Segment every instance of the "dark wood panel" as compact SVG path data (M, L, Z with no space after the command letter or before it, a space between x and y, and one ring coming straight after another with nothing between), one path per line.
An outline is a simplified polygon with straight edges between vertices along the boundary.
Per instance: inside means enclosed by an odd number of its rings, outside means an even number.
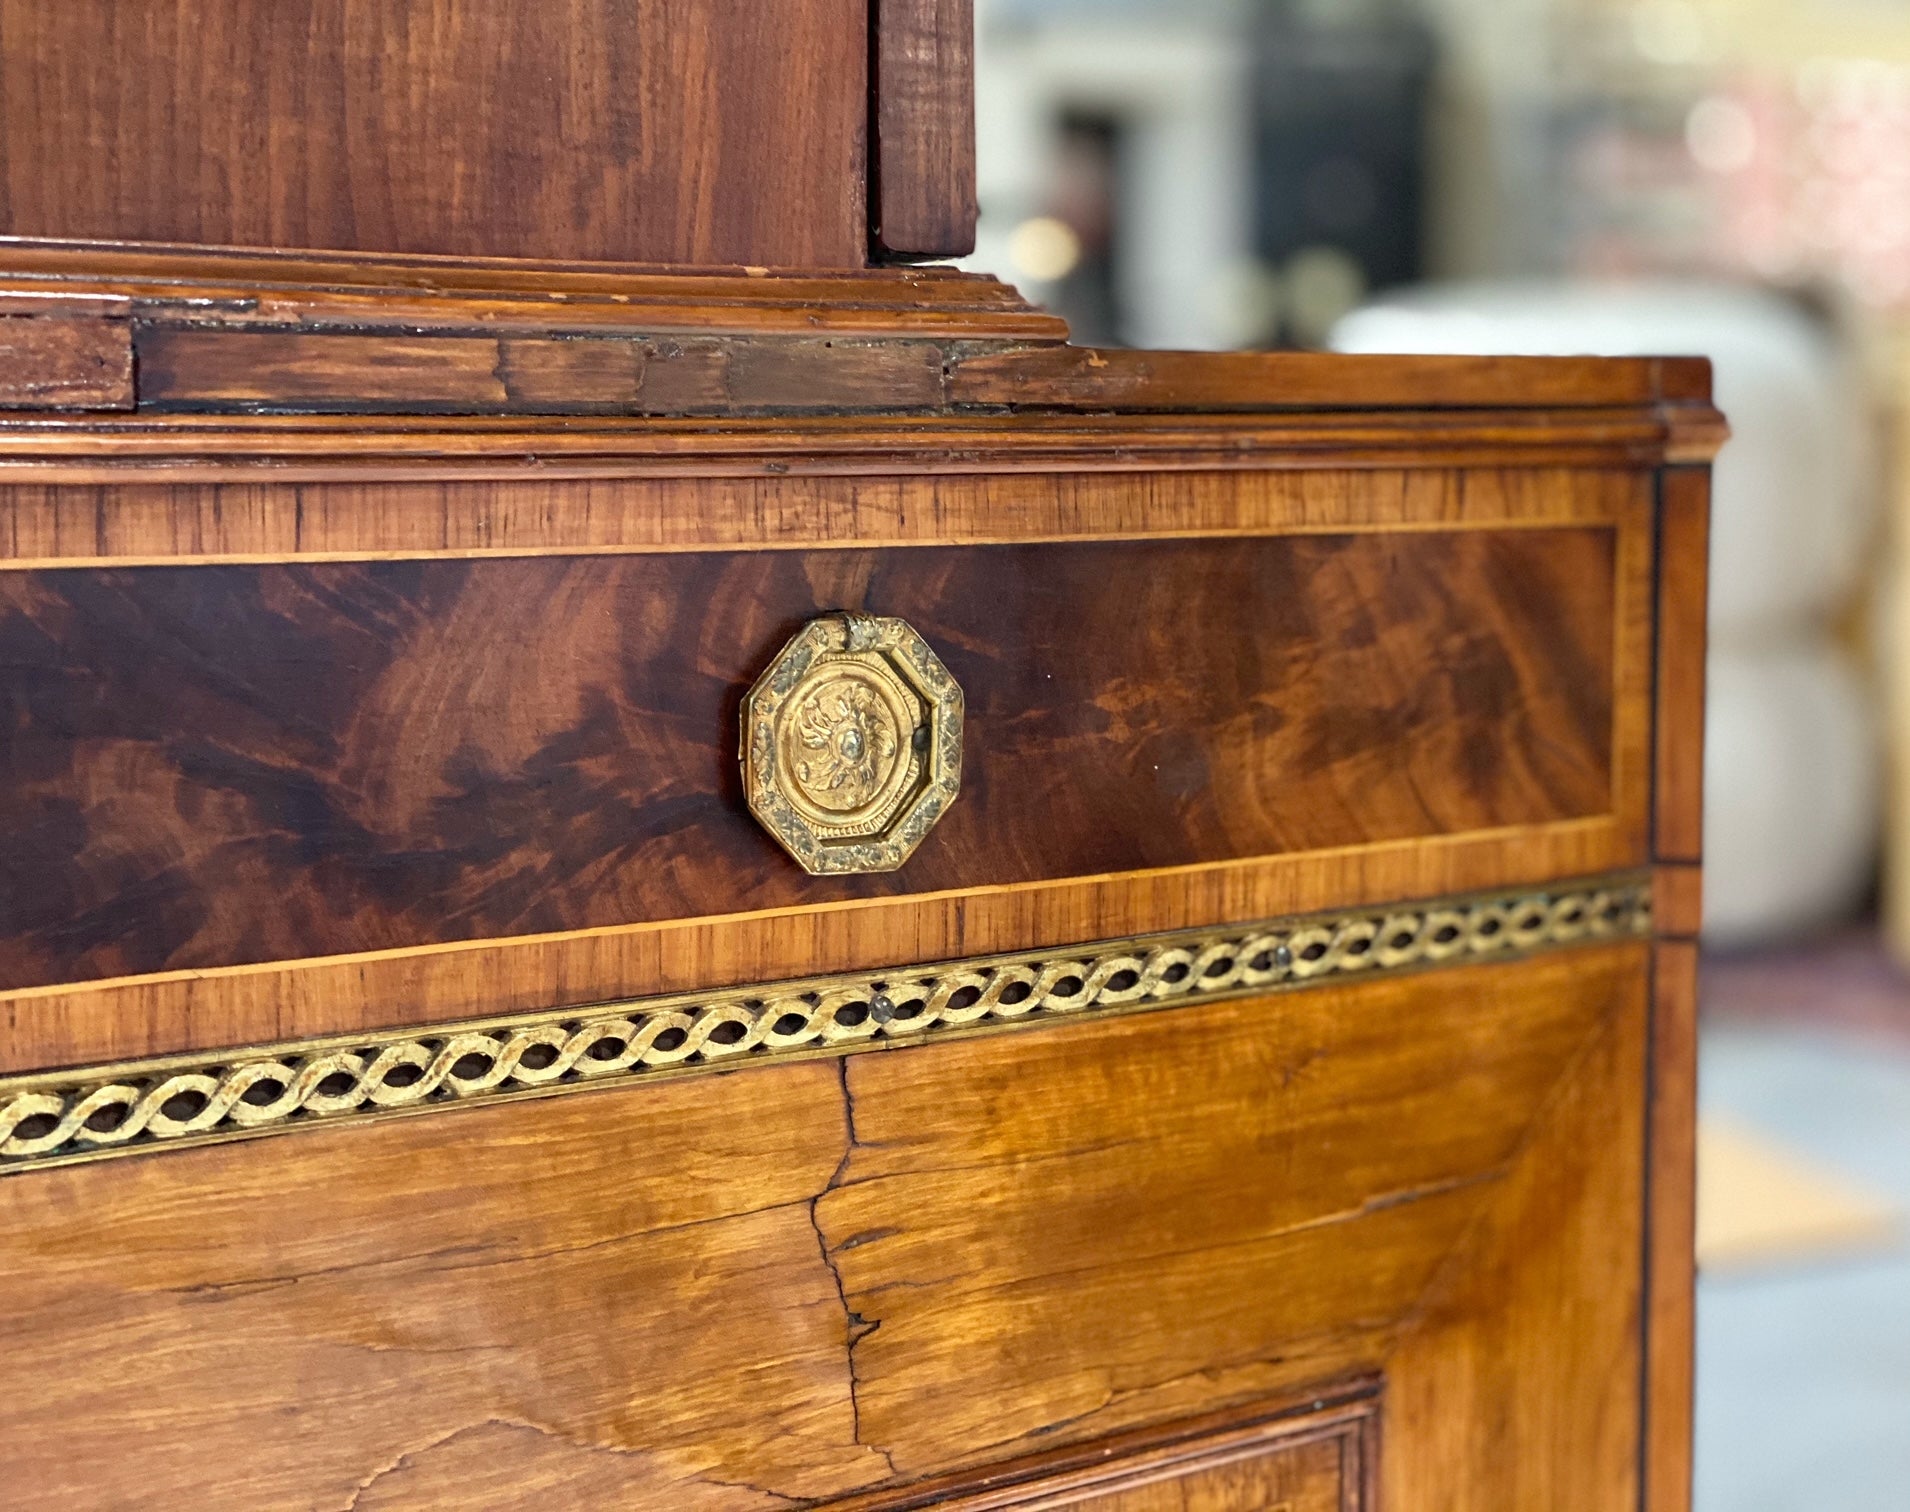
M0 580L0 903L0 981L11 986L1146 869L1606 815L1613 801L1615 533L1583 528L917 549L29 572ZM739 696L803 620L843 608L907 617L940 653L969 698L964 792L902 873L859 879L806 878L747 815L735 759Z
M1526 1150L1562 1104L1623 1127L1643 1088L1583 1078L1606 1044L1640 1022L1646 947L1628 946L936 1046L342 1129L12 1177L0 1184L0 1277L10 1332L0 1359L0 1475L56 1506L225 1509L494 1507L542 1498L670 1512L778 1506L1012 1459L1294 1395L1386 1369L1429 1293L1506 1200L1550 1175ZM1580 1426L1634 1352L1617 1269L1572 1330L1527 1313L1519 1337L1557 1370L1557 1423ZM1569 1181L1546 1208L1545 1251L1603 1263L1629 1232L1596 1229L1626 1186ZM1566 1458L1581 1439L1517 1435L1551 1479L1608 1469ZM1537 1384L1512 1362L1496 1422L1525 1428L1517 1393ZM1502 1276L1457 1289L1490 1316Z
M864 0L779 0L771 25L756 0L396 0L60 0L5 0L0 14L0 231L17 236L691 264L860 267L866 259L865 161L868 31Z
M871 231L876 250L895 257L954 257L973 253L977 224L973 0L874 0Z
M141 407L161 410L506 414L720 414L896 411L938 407L943 397L942 347L928 341L813 338L442 336L159 327L142 330L138 341Z

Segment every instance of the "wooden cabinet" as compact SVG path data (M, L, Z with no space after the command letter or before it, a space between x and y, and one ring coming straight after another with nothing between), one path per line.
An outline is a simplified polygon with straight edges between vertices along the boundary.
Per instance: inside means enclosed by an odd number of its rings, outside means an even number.
M236 48L226 85L164 114L193 150L142 135L34 211L21 174L63 137L46 121L10 133L0 291L0 825L0 1477L51 1506L622 1508L1607 1509L1681 1506L1689 1390L1690 1086L1706 462L1720 435L1703 364L1088 353L990 279L871 260L950 249L968 204L954 128L967 49L960 6L797 7L791 19L875 70L813 77L691 0L541 10L311 3L242 33L226 9L0 8L8 97L117 133L208 60L175 26ZM228 203L202 192L234 121L263 101L274 153L299 140L283 79L333 75L392 109L564 58L506 137L482 111L406 146L421 193L341 219L394 160L349 147L331 179L271 157ZM805 151L855 157L916 121L842 207L797 170L733 199L720 144L760 129L730 95L755 67L754 110L789 101ZM732 63L603 103L627 46ZM806 272L592 265L603 257L780 263ZM660 146L593 163L627 109ZM165 158L163 220L114 176L157 174Z

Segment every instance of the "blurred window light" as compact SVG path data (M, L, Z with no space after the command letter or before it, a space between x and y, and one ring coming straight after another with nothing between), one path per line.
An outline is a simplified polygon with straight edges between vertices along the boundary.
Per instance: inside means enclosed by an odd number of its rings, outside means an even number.
M1757 154L1758 136L1756 123L1749 109L1738 101L1719 96L1712 96L1699 101L1690 111L1686 123L1686 143L1693 160L1703 169L1720 175L1739 172L1751 166Z
M1665 66L1687 65L1699 61L1705 53L1705 33L1703 20L1696 5L1687 0L1641 0L1631 11L1631 30L1633 45L1638 54L1649 63Z
M1357 260L1339 248L1324 245L1305 248L1295 254L1286 267L1286 304L1292 335L1298 345L1311 348L1325 346L1335 325L1361 304L1369 291L1366 275Z
M1055 282L1065 278L1080 265L1083 250L1080 235L1066 222L1054 216L1037 216L1021 222L1009 236L1008 251L1016 272L1024 278L1037 282Z
M1263 260L1249 256L1235 259L1220 269L1207 291L1206 318L1218 337L1231 346L1243 348L1268 347L1280 340L1285 309L1285 290L1279 270Z

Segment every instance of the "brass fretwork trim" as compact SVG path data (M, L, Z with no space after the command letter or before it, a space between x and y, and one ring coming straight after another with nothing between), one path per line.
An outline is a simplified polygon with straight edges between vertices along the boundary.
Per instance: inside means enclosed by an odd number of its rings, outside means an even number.
M0 1079L0 1175L108 1157L727 1069L748 1063L812 1058L1298 988L1320 983L1522 956L1539 950L1644 936L1650 932L1649 878L1628 874L1540 890L1466 895L1419 904L1293 918L1234 928L1182 931L1078 947L631 1001L494 1020L383 1031Z

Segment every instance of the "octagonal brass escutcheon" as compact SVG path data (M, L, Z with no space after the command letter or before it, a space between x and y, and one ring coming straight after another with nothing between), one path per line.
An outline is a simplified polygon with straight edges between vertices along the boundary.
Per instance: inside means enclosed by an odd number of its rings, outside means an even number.
M956 797L960 786L964 705L960 688L921 636L901 620L841 613L811 621L785 646L743 700L742 756L746 796L752 813L808 872L818 875L884 873L901 867Z

